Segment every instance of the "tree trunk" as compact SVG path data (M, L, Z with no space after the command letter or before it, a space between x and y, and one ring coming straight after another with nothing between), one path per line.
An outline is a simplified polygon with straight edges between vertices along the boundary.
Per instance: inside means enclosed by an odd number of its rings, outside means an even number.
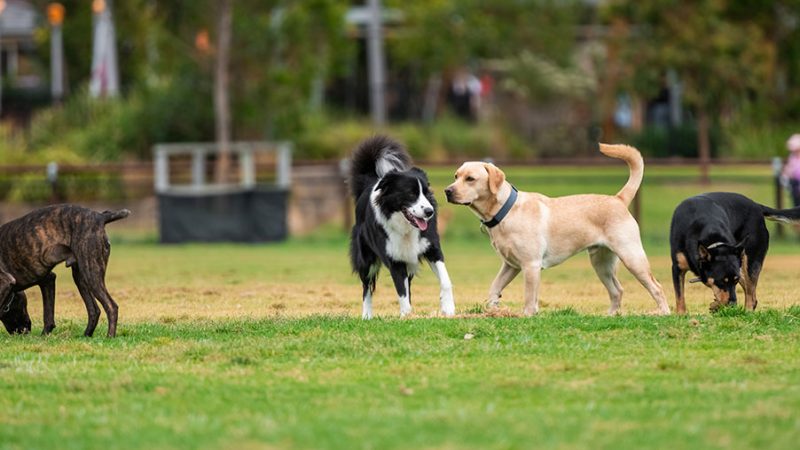
M709 129L710 128L708 112L703 106L698 109L697 131L698 139L698 150L700 174L700 182L705 185L710 184L709 172L711 159Z
M215 72L214 95L216 138L219 152L215 170L215 183L228 183L229 175L231 164L230 146L231 134L230 104L229 95L229 65L232 28L232 0L218 0L218 33Z

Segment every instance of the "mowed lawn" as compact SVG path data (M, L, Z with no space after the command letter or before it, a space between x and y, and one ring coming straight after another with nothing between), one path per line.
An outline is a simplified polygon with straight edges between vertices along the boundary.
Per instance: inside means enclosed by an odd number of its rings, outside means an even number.
M800 310L797 285L800 272L800 244L794 236L774 243L761 279L759 311L751 315L735 308L709 315L710 290L694 284L688 288L689 317L650 317L655 304L624 268L619 269L624 292L622 317L605 317L608 298L583 254L544 272L539 317L521 318L522 291L519 279L508 287L501 312L485 315L480 307L500 262L466 208L440 205L445 222L444 247L456 293L457 319L437 318L438 286L431 272L424 267L412 285L413 318L398 320L396 299L387 276L381 277L375 301L376 321L360 321L360 286L348 267L346 239L335 223L310 237L269 245L197 245L161 246L125 230L123 223L110 225L113 247L107 282L120 307L119 337L107 340L104 316L93 339L80 338L87 316L67 269L58 267L56 329L50 337L41 337L41 301L35 289L29 291L34 328L30 336L0 336L0 449L61 448L206 448L210 449L335 448L793 448L800 437ZM705 188L694 183L694 173L684 168L653 168L645 177L643 235L654 271L674 308L666 234L672 209L683 197L707 190L736 190L768 204L771 198L769 170L761 167L715 169L713 186ZM508 176L519 188L557 195L585 192L615 193L626 179L625 166L590 169L513 168ZM433 169L430 175L438 196L453 170Z

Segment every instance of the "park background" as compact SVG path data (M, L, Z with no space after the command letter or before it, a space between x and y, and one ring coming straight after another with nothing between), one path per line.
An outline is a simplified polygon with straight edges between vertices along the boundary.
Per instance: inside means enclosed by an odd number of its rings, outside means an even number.
M709 190L736 191L769 205L790 204L774 175L773 158L786 158L785 140L800 127L800 1L672 0L611 1L501 0L383 1L376 16L367 3L332 0L62 1L0 1L0 222L52 202L74 202L97 209L128 207L132 217L108 226L113 249L106 283L121 308L118 338L79 339L86 315L68 269L57 267L56 331L41 338L41 305L37 289L29 290L32 335L0 337L0 449L55 448L664 448L792 448L799 437L800 314L796 291L800 244L793 228L771 228L773 239L759 289L759 312L748 314L736 308L709 315L710 291L694 284L688 288L689 317L650 317L654 303L623 267L619 275L625 291L622 317L605 317L608 297L583 254L543 274L541 316L521 319L521 283L510 284L499 312L487 313L481 307L499 262L471 212L445 203L442 193L458 164L467 159L493 159L518 188L553 196L590 192L614 194L629 174L623 163L598 156L596 141L632 143L645 155L646 173L636 212L655 275L672 300L668 240L670 213L683 198ZM398 138L428 172L440 206L444 250L456 292L457 319L438 319L438 283L427 271L414 278L414 319L399 320L391 282L381 277L375 302L377 321L360 321L360 286L347 261L347 229L353 218L342 177L343 160L360 140L379 132ZM272 243L160 244L153 153L157 144L210 142L221 151L205 159L208 182L237 182L237 155L224 152L236 142L289 142L294 150L287 213L288 239ZM384 82L370 77L370 35L383 43ZM277 161L269 154L256 161L259 184L272 185ZM174 162L174 181L191 183L189 160Z

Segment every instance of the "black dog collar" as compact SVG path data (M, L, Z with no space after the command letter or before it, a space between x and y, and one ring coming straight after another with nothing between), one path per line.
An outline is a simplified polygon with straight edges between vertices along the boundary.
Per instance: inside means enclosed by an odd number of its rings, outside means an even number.
M512 184L511 188L511 192L508 198L500 210L491 220L487 221L481 221L482 224L488 228L492 228L499 224L506 216L514 204L518 195L518 191Z

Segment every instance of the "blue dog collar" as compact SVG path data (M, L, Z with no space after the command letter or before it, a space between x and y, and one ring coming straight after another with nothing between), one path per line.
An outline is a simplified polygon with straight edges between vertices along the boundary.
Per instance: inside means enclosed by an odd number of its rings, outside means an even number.
M499 224L506 216L513 206L518 196L518 192L516 188L511 184L511 192L508 198L500 210L491 220L487 221L481 221L482 224L488 228L492 228Z

